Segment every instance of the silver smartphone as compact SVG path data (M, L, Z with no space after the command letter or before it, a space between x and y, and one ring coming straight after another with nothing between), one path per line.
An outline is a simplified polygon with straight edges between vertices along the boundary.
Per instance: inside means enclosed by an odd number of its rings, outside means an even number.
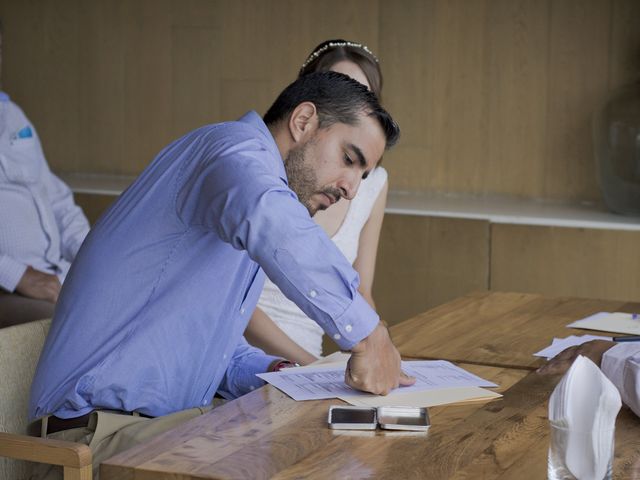
M377 416L378 422L381 428L389 430L424 431L429 430L430 422L427 409L423 407L413 407L387 406L387 407L377 407Z
M329 428L345 430L349 429L354 430L375 430L377 426L377 412L375 408L352 406L330 406L328 414L328 422Z

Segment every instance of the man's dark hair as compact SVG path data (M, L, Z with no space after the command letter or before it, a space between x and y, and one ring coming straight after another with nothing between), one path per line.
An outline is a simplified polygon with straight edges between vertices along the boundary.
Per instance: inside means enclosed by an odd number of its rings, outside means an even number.
M287 119L296 107L304 102L310 102L314 104L317 110L320 128L325 128L337 123L356 125L358 121L358 117L363 114L374 117L379 123L386 137L386 148L392 147L398 140L400 133L398 126L387 111L381 107L376 96L363 85L344 74L331 71L323 71L309 74L299 78L288 86L279 96L264 116L264 121L269 127Z

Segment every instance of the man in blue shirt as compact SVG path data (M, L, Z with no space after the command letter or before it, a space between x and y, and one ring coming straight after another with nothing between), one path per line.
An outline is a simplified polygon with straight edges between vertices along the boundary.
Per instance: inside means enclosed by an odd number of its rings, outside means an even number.
M278 360L247 344L241 336L255 307L266 273L309 317L315 319L342 349L352 351L345 382L357 389L384 394L399 385L414 382L400 372L400 357L378 317L358 292L359 279L354 269L310 216L344 197L353 198L361 181L377 164L385 149L395 143L400 131L367 88L341 74L325 72L302 77L284 90L262 120L254 111L247 114L238 121L206 126L187 134L165 148L99 221L85 241L66 280L32 386L29 414L31 419L48 418L46 433L80 427L95 428L95 414L108 410L124 415L133 412L155 418L210 405L215 394L232 399L263 384L254 374L265 372ZM102 459L94 450L95 463Z

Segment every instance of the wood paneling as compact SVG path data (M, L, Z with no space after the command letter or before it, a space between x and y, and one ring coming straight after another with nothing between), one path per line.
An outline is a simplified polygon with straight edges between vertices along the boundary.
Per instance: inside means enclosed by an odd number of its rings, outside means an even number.
M491 225L491 290L529 292L555 296L560 295L634 301L640 301L640 232L596 230L586 229L508 225L495 225Z
M381 317L390 324L405 320L421 312L474 290L484 290L488 289L489 243L489 223L482 221L396 215L386 215L382 228L373 293Z
M582 0L568 0L551 3L549 67L547 80L548 92L546 110L546 149L543 165L543 188L539 193L540 197L578 199L598 199L598 192L591 138L592 115L599 104L608 94L609 75L608 70L610 25L603 23L601 19L610 17L611 5L610 0L597 0L586 2ZM563 132L559 136L555 132Z
M546 132L546 106L548 95L547 87L549 39L549 2L534 0L495 0L488 3L487 32L487 58L490 89L489 100L489 109L486 119L488 123L489 151L483 162L488 171L487 182L479 186L484 193L494 191L502 193L531 196L537 196L544 181L544 163Z
M611 42L609 65L609 85L611 89L637 79L640 68L640 27L640 2L631 0L612 0Z
M108 0L93 2L74 0L5 0L0 6L4 26L3 85L37 125L51 165L56 171L137 174L171 139L201 124L232 119L251 107L263 113L283 87L294 78L299 65L313 46L326 38L341 37L362 41L378 53L385 76L384 100L401 125L404 135L398 147L387 155L392 189L424 189L481 194L512 194L524 197L596 201L600 198L596 184L589 123L592 113L612 89L636 77L640 63L640 3L636 0L405 0L396 3L377 0L330 0L321 4L310 0L185 0Z
M82 194L75 194L74 197L76 204L80 206L92 226L98 219L117 198L116 196L108 195Z
M205 124L236 118L251 108L263 113L286 84L293 80L301 63L314 45L328 38L343 37L361 39L376 49L378 42L378 4L367 0L329 1L320 6L315 2L245 0L240 2L199 0L108 0L97 2L84 2L76 0L14 1L1 2L0 11L4 26L3 86L24 109L39 130L49 162L55 171L119 174L138 174L168 142L189 130Z

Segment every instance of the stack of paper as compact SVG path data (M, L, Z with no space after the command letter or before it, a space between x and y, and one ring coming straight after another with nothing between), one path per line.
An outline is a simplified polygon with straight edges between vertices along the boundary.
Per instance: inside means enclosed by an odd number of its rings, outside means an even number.
M608 332L629 334L634 335L640 335L640 317L635 314L616 312L612 313L606 312L600 312L567 325L569 327L584 329L596 330Z
M575 477L581 479L600 479L604 478L612 452L612 437L616 417L621 407L621 400L618 390L593 362L584 356L579 356L552 393L549 405L549 419L552 425L566 428L567 436L564 440L564 463Z
M569 347L582 344L594 340L603 340L612 341L611 337L591 335L583 335L579 336L574 335L564 338L554 338L551 345L533 354L535 356L544 357L548 360L554 357L559 353Z
M354 405L369 406L388 406L392 405L415 406L431 406L464 401L493 399L502 396L496 393L478 387L496 387L498 386L446 361L412 361L402 362L402 368L404 372L416 378L416 384L406 387L401 387L384 397L357 391L344 384L345 361L323 365L286 369L279 372L261 374L257 375L296 400L311 400L331 398L339 398Z

